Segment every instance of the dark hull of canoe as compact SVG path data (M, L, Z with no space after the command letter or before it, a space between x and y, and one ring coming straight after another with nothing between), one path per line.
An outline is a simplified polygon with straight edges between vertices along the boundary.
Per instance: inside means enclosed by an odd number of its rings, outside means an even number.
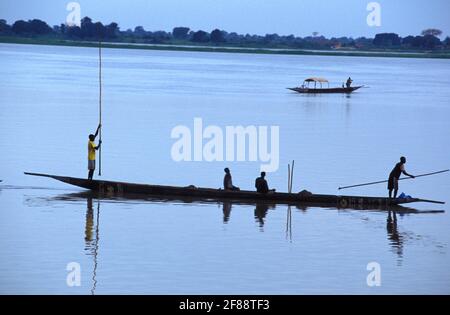
M179 197L183 199L201 200L236 201L255 203L263 202L268 203L297 205L302 204L335 207L339 208L374 209L381 209L422 200L414 198L406 199L392 199L381 197L345 196L313 194L290 193L275 193L263 194L252 191L226 191L221 189L199 188L193 186L181 187L140 184L111 181L95 180L90 180L78 178L34 173L24 173L28 175L48 177L61 181L65 183L87 189L108 196L117 196L126 198L127 195L134 196L139 195L164 199L164 197Z
M326 93L324 94L331 93L351 93L357 90L363 86L354 86L356 87L344 88L302 88L298 87L296 88L288 88L288 89L299 93L306 94L321 94Z

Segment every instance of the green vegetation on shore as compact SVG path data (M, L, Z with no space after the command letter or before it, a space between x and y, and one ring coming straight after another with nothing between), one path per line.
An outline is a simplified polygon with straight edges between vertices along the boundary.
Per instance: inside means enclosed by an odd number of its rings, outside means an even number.
M284 49L247 48L241 47L211 46L187 46L171 44L145 44L119 43L103 42L101 46L106 48L129 49L155 50L178 51L207 52L241 53L262 54L306 55L337 56L372 57L411 58L429 58L450 59L450 52L410 52L388 51L356 51L342 50L338 51L328 50L320 50ZM38 38L8 37L0 37L0 43L23 44L60 46L85 47L98 47L98 42L92 41L77 41L49 38Z
M88 16L80 20L80 26L63 24L50 27L46 22L36 19L27 21L19 20L10 25L4 20L0 19L0 43L72 46L87 47L97 47L100 39L104 47L112 48L208 52L246 53L259 54L317 55L332 56L354 56L420 58L450 58L450 40L448 36L443 42L438 37L442 35L442 31L435 29L428 29L423 31L421 36L409 36L402 38L394 33L385 33L377 34L374 39L362 37L356 39L345 37L327 39L316 32L311 36L303 37L297 37L293 35L283 36L276 34L257 35L230 33L222 30L216 29L209 33L201 30L193 31L186 27L175 27L172 32L160 31L146 31L142 26L138 26L133 30L122 31L116 22L104 25L100 22L93 22Z

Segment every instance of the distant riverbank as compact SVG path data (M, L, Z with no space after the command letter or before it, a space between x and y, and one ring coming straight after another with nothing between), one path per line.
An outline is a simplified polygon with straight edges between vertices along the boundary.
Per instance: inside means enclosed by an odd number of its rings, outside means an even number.
M429 58L450 59L450 52L446 51L440 52L415 52L388 50L379 51L381 50L319 50L272 48L257 48L243 47L221 46L207 46L185 45L161 44L147 44L119 42L103 42L102 47L110 48L133 49L156 50L182 51L213 52L238 53L267 54L302 55L344 56L369 57L383 57L406 58ZM16 37L0 37L0 43L25 44L43 45L64 46L89 47L98 47L98 42L82 41L76 41L56 39L44 39Z

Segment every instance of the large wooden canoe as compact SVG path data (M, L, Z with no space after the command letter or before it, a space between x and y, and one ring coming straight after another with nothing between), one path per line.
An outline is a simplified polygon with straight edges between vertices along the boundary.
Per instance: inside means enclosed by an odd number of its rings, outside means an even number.
M444 203L416 198L399 198L393 199L381 197L353 196L326 195L320 194L312 194L307 192L293 193L283 193L279 192L264 194L251 191L230 191L221 189L201 188L193 186L182 187L155 185L142 184L100 180L91 180L79 178L36 173L26 173L28 175L46 177L61 181L65 183L108 195L120 196L125 197L128 195L144 195L150 197L186 197L207 200L224 200L254 202L262 202L297 205L301 204L327 206L340 208L375 209L388 208L386 207L416 202L423 202Z
M332 93L344 93L348 94L353 92L359 89L364 86L356 86L352 87L348 87L350 88L345 87L329 88L317 88L299 87L289 88L287 89L300 93L307 94L311 94Z

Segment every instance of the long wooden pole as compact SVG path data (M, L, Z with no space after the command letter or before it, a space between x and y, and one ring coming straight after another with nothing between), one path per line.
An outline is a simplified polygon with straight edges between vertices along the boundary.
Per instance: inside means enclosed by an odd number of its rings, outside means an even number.
M365 186L388 182L388 180L382 180L384 181L379 181L366 183L348 186L339 187L338 190L344 189L356 187ZM417 177L421 177L433 175L442 173L450 171L450 169L446 169L448 170L445 170L429 173L418 175L414 176L417 178ZM401 180L410 179L410 177L406 177L398 179Z
M102 122L102 62L101 45L101 41L99 41L99 123L101 126ZM98 175L101 176L102 149L102 145L100 145L99 152L99 170ZM102 126L99 131L99 137L100 143L102 140Z
M294 165L295 161L293 160L292 162L291 173L290 186L289 193L293 192L292 191L293 179L294 169Z

